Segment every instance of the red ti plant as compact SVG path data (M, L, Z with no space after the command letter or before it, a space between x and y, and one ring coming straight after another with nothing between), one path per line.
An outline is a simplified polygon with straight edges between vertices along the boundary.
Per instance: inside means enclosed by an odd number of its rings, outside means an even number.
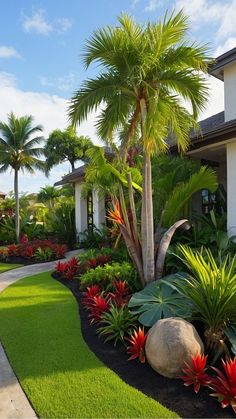
M81 295L83 295L82 302L88 310L89 309L90 309L93 304L93 297L97 296L99 294L100 290L100 289L99 285L95 284L91 286L86 288L86 291Z
M141 363L145 363L145 345L147 337L145 333L144 328L139 327L139 329L134 331L130 338L128 338L128 340L131 345L127 348L127 352L131 355L128 360L133 360L137 358L138 358Z
M102 314L108 311L110 307L110 298L108 297L104 297L101 293L100 295L93 296L91 300L90 313L89 317L91 318L91 323L95 323L100 321L101 319Z
M224 368L224 373L215 367L211 368L217 373L216 377L212 378L209 387L216 392L211 395L218 398L218 401L221 403L222 409L230 405L236 414L236 357L232 360L226 361L226 362L222 360L223 370Z
M206 372L206 368L207 356L198 354L196 355L191 357L191 361L189 362L185 362L185 366L183 369L184 375L180 377L184 382L184 385L187 386L193 385L194 386L194 390L196 394L198 393L201 385L204 386L208 386L210 382L211 378Z

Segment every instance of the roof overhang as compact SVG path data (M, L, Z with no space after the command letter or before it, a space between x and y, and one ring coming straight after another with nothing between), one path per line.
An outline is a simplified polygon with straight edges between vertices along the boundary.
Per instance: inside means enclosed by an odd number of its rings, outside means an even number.
M224 68L229 65L233 62L236 61L236 47L232 49L221 55L216 58L214 64L212 64L209 68L209 74L210 74L219 79L223 81L224 81Z

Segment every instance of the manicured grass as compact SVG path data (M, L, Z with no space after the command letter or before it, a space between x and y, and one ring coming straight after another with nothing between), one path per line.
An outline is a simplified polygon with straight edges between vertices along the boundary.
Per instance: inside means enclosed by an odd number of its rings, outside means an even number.
M14 264L0 263L0 273L2 273L10 270L13 269L23 266L19 264Z
M142 418L173 418L178 416L150 398L123 382L116 374L101 363L89 349L83 339L81 333L77 304L69 290L51 278L49 272L22 279L6 289L0 296L0 338L5 348L14 370L39 417L56 418Z

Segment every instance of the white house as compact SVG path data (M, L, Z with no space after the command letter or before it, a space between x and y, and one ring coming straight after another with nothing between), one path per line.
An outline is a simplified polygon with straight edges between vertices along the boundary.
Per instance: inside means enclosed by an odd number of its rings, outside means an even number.
M230 236L236 234L236 48L227 52L217 58L215 63L210 69L209 73L220 80L224 83L224 106L225 110L202 121L200 121L201 133L197 134L193 132L190 135L191 145L187 154L192 158L200 160L215 168L218 175L218 180L224 187L227 192L227 214L228 232ZM76 221L76 228L78 233L82 232L93 224L99 228L105 221L105 200L99 197L96 191L88 199L84 199L81 194L84 179L85 165L76 169L71 173L63 177L56 185L71 183L75 183ZM171 152L175 153L175 147L171 147Z

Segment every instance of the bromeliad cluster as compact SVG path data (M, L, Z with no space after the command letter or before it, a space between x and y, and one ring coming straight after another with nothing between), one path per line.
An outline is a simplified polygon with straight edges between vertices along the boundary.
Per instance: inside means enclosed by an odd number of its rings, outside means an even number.
M141 362L145 362L145 354L144 350L146 339L146 335L143 328L137 328L137 316L130 311L128 307L128 303L131 296L131 292L127 282L119 280L115 280L112 285L112 289L108 292L101 289L101 287L97 284L87 287L86 291L83 294L82 302L89 313L90 324L98 323L97 333L101 336L105 337L105 342L113 340L115 347L118 341L124 344L128 343L127 351L130 356L129 360L138 358Z
M70 280L74 279L78 274L79 267L79 263L77 259L77 258L74 257L69 260L64 262L59 261L56 265L55 268L57 275L58 273L60 277L65 279Z
M57 259L60 259L64 257L67 250L67 246L66 245L54 243L49 240L37 240L30 242L24 239L20 244L13 244L1 249L0 250L0 260L8 261L12 261L12 259L22 258L28 260L36 261L40 262L44 262Z
M185 363L185 367L183 370L184 375L181 377L184 381L185 385L188 386L193 385L195 393L198 393L201 386L209 387L213 392L210 396L216 397L221 404L222 409L230 405L236 414L236 358L226 361L222 360L223 372L214 366L210 368L217 374L213 376L207 373L206 362L207 364L207 356L198 354L192 357L191 361L189 363Z

